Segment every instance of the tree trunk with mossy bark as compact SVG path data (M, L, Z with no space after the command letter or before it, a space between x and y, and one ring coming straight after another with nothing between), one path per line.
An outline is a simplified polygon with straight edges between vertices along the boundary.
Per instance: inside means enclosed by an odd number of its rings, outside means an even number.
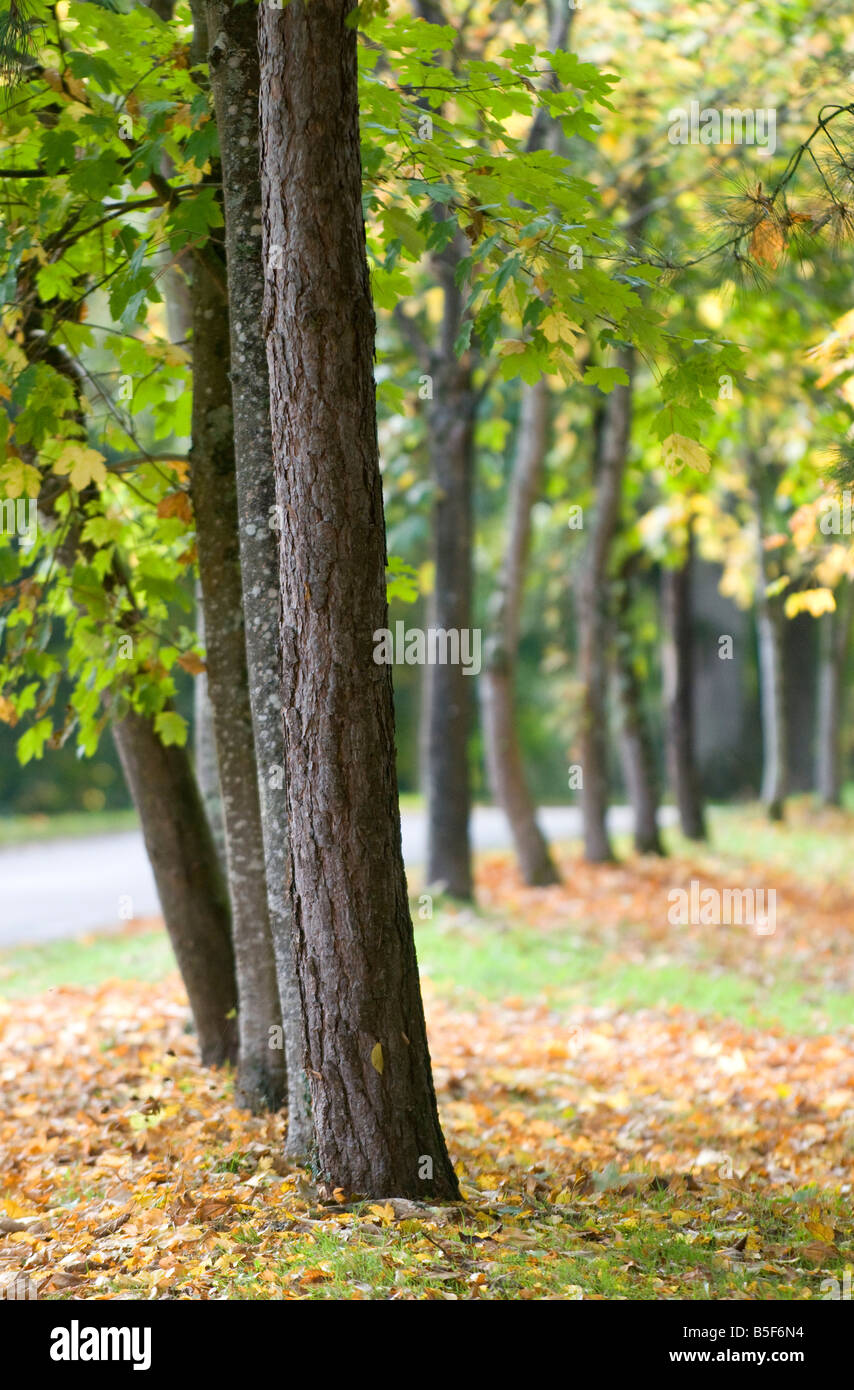
M264 294L258 128L259 66L255 7L235 0L209 0L206 6L211 80L215 101L222 167L226 249L230 303L231 387L248 679L257 766L269 917L275 951L287 1077L288 1127L286 1149L294 1158L306 1155L312 1143L312 1130L304 1065L301 1008L294 956L291 906L286 890L288 855L287 791L285 787L280 678L278 558L278 522L271 436L269 379L262 325Z
M268 909L264 850L249 691L242 595L231 390L228 306L214 277L198 262L192 269L193 384L191 486L203 600L208 686L212 709L226 841L226 857L239 1002L238 1021L240 1048L237 1090L239 1101L254 1112L281 1107L285 1096L284 1050L277 1046L281 1019L276 968Z

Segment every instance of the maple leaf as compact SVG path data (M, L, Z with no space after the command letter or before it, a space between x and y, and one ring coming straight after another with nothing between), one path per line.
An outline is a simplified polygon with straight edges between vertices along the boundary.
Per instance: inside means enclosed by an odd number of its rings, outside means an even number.
M665 466L668 472L674 475L679 473L685 464L703 474L709 472L711 464L709 453L697 442L674 432L662 441L662 446Z
M54 472L63 476L68 476L73 487L78 491L83 491L91 482L100 488L106 483L107 474L104 455L80 443L70 443L63 448L53 467Z
M157 507L157 514L160 519L178 518L190 525L193 519L192 506L189 496L186 492L179 490L168 494L161 499Z

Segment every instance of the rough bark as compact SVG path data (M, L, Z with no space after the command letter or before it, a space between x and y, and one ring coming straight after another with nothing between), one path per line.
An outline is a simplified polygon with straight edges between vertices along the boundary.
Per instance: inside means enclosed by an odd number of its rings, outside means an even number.
M241 1102L254 1111L277 1108L283 1103L285 1087L284 1053L273 1045L282 1022L268 909L260 806L248 682L241 585L233 421L230 397L228 308L215 281L205 267L196 264L192 276L194 390L192 420L191 483L204 611L208 684L212 708L226 840L227 875L232 908L232 930L238 981L240 1053L237 1092Z
M662 570L661 606L663 635L662 657L668 772L677 805L682 833L689 839L702 840L707 838L699 775L695 757L694 728L694 691L691 591L693 556L693 531L689 523L685 554L679 565Z
M830 806L840 806L843 781L842 727L844 722L845 690L845 676L854 607L854 585L843 578L836 595L837 607L835 613L825 614L820 621L820 648L816 748L816 790L822 804Z
M228 895L207 820L186 748L163 745L150 720L133 712L111 726L127 784L137 810L169 937L188 995L203 1064L214 1066L237 1061L236 991Z
M610 622L608 569L612 544L617 530L624 472L630 438L634 353L629 347L619 349L617 363L629 376L629 385L617 385L598 412L594 434L594 476L595 500L584 553L580 562L576 594L576 609L579 645L579 669L582 688L579 743L582 778L581 799L585 856L589 862L604 862L614 858L606 824L608 798L607 654Z
M304 1066L301 1009L294 957L291 906L286 891L288 852L287 792L284 783L284 747L281 722L278 561L278 523L270 421L269 375L262 327L264 284L261 236L261 196L258 137L259 58L257 40L257 16L253 6L233 0L208 0L206 8L210 50L209 58L220 143L230 305L231 383L248 682L256 754L270 925L275 952L288 1084L287 1150L294 1158L306 1155L312 1143L312 1131Z
M374 632L387 625L385 534L377 443L373 357L374 329L362 216L355 29L346 22L351 0L293 0L282 10L260 8L262 173L266 292L265 312L277 494L283 520L280 550L283 698L295 939L319 1169L326 1186L352 1193L455 1199L460 1195L438 1119L401 850L391 670L373 661Z
M515 684L522 599L531 526L531 509L539 493L548 433L548 390L544 380L523 390L508 510L507 540L485 647L484 675L481 686L484 738L488 773L495 798L506 814L523 878L528 885L543 886L560 881L546 841L536 820L536 808L526 780L516 724Z
M615 623L614 660L617 700L620 722L620 751L623 774L634 816L634 845L638 853L664 854L658 826L659 791L652 740L643 708L641 685L634 653L636 637L631 620L632 588L631 564L627 563L614 586L614 619Z

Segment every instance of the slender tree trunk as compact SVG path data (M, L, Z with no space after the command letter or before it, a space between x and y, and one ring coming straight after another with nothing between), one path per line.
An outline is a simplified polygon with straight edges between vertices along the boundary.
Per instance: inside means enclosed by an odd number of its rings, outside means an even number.
M225 832L213 720L213 714L209 693L207 672L199 672L194 681L194 759L197 781L221 865L226 869ZM196 582L196 627L198 639L202 645L205 641L204 612L201 584Z
M638 853L664 854L658 826L659 792L652 741L643 709L640 681L634 654L635 635L631 621L632 586L630 564L626 564L615 586L615 626L614 659L618 708L620 717L620 748L623 774L634 815L634 844Z
M608 640L610 627L608 569L612 544L618 526L623 477L630 438L634 352L625 347L619 350L617 364L629 375L629 385L617 385L599 411L595 432L594 453L595 502L585 551L580 564L576 596L580 675L582 686L580 731L581 795L585 856L589 862L603 862L614 858L606 825L608 798L608 729L607 696Z
M373 369L374 329L362 216L355 29L348 22L351 0L293 0L282 9L260 8L263 219L267 284L265 312L278 503L282 509L281 550L283 697L295 939L319 1166L327 1188L379 1197L394 1195L455 1199L460 1195L438 1119L401 850L391 670L373 661L374 633L387 625L385 531L378 457Z
M837 591L837 610L821 617L816 758L816 789L822 804L830 806L840 806L843 777L842 729L844 722L845 690L845 676L854 607L854 584L843 578Z
M661 594L663 637L662 655L668 768L671 785L676 799L682 833L690 840L706 839L705 821L698 769L696 765L694 735L694 683L691 593L693 557L693 531L689 521L685 557L678 566L663 569Z
M238 987L240 1055L237 1091L242 1103L254 1111L279 1108L285 1097L284 1053L276 1045L281 1018L276 970L268 910L261 817L249 693L241 586L233 423L229 374L229 327L227 306L207 269L194 264L192 281L194 386L192 425L191 484L204 608L207 672L213 717L226 838L226 853Z
M175 745L164 747L150 720L133 712L111 726L127 784L138 812L169 936L189 999L203 1064L216 1066L237 1060L236 992L228 896L207 819L186 750Z
M783 639L784 612L778 596L768 597L767 588L776 576L771 571L764 543L766 534L765 513L769 493L768 468L764 469L758 457L751 451L748 458L748 472L753 493L756 518L757 564L756 616L763 757L760 797L771 821L784 820L788 775L788 760Z
M270 924L275 952L288 1084L287 1151L296 1158L307 1154L313 1138L303 1055L301 1007L294 956L291 905L285 889L288 872L288 829L281 708L278 563L278 521L271 435L269 379L263 331L264 275L261 238L261 194L258 139L259 63L255 7L235 0L207 0L211 79L216 106L223 176L231 335L231 380L249 692L256 754Z
M491 627L486 641L484 678L481 687L486 761L494 796L507 816L523 878L528 885L541 886L559 882L558 874L536 818L536 809L527 785L516 724L515 684L521 609L531 525L531 510L540 490L548 429L548 390L544 380L523 389L507 525L508 539L495 595Z
M472 519L474 454L473 445L474 399L468 354L458 360L453 345L462 319L462 295L453 278L458 256L454 249L436 263L445 298L440 346L431 363L433 398L428 407L428 446L435 496L433 515L433 550L435 581L430 604L430 626L461 633L472 626ZM428 697L428 825L427 878L455 898L470 900L473 891L469 824L471 807L469 745L473 705L472 677L461 664L434 664L426 690Z
M760 797L766 808L770 820L779 821L784 818L785 806L787 758L785 723L785 692L783 666L782 626L784 619L781 607L777 602L760 596L757 600L757 629L759 664L760 705L763 745L763 764Z

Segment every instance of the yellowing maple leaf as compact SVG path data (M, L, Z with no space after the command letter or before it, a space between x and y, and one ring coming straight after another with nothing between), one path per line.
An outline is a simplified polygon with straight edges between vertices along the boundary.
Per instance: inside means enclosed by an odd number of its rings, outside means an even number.
M80 492L93 481L100 487L105 483L107 475L104 456L96 450L79 443L71 443L64 447L54 465L53 471L70 479L72 486Z
M25 494L30 498L38 497L41 485L41 480L39 471L19 458L9 457L4 465L0 470L0 480L7 498L16 499Z
M672 475L678 474L685 464L703 474L709 472L711 465L710 455L698 442L674 432L662 442L665 466Z

